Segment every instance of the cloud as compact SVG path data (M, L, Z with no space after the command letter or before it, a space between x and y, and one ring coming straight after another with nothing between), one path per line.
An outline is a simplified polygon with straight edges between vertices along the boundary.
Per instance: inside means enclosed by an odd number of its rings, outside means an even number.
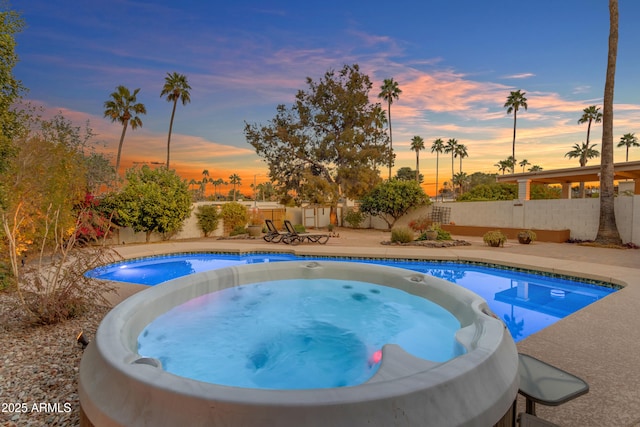
M535 77L535 74L533 73L518 73L520 74L515 74L502 76L503 79L525 79L533 77Z

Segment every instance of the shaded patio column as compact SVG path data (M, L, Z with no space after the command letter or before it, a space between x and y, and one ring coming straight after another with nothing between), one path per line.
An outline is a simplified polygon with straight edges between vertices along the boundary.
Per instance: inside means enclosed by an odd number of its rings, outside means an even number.
M518 199L521 200L530 200L530 186L531 180L529 179L519 179L517 180L518 186Z
M569 182L564 182L566 183L562 183L562 191L561 198L566 199L571 199L571 183Z

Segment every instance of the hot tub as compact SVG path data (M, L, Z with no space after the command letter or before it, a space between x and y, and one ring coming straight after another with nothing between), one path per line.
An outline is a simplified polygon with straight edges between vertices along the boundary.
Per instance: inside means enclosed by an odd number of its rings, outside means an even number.
M430 276L397 268L355 263L296 261L235 266L179 278L148 289L129 298L112 310L101 323L94 340L86 349L80 367L79 390L83 425L106 426L148 426L171 425L206 426L442 426L491 426L511 416L510 411L518 389L518 360L516 347L505 325L493 316L483 299L464 288ZM175 307L200 296L228 288L268 281L318 278L357 281L396 288L432 301L452 313L461 325L454 337L466 352L444 362L434 362L413 356L394 343L383 346L381 363L374 376L364 383L345 387L304 389L263 389L222 385L182 377L165 371L158 360L138 354L138 336L153 320Z

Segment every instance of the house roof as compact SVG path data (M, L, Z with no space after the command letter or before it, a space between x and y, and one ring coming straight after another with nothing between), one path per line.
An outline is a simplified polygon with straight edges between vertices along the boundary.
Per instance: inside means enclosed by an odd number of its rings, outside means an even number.
M520 180L529 180L534 183L558 184L580 182L599 182L600 165L571 168L557 169L544 171L498 175L496 179L498 183L516 183ZM640 179L640 161L614 163L614 180L633 179Z

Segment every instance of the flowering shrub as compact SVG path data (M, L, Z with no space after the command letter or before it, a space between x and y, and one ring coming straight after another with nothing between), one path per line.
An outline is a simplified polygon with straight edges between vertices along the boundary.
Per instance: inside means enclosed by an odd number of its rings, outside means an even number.
M428 229L432 224L432 220L429 218L422 216L409 222L408 226L413 230L418 233L422 233Z

